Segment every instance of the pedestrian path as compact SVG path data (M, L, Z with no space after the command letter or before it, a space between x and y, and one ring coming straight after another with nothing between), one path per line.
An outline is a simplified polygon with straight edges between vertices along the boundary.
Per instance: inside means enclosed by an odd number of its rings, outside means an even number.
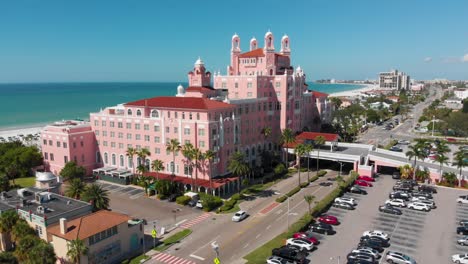
M190 227L199 223L202 222L208 218L213 214L209 213L203 213L203 214L195 218L180 225L181 228L190 228Z
M175 264L196 264L196 262L178 257L165 253L161 253L163 252L159 253L158 253L152 256L152 260L155 260L157 264L158 263Z
M260 214L266 214L268 213L280 204L281 203L275 202L272 203L260 211Z

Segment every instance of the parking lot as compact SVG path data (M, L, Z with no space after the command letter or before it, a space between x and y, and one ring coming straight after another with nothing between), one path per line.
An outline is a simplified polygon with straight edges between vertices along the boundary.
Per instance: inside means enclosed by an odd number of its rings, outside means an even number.
M98 184L100 185L106 190L110 193L114 195L119 195L128 197L128 198L133 200L138 198L144 195L144 191L143 189L132 186L126 185L121 185L109 183L107 183L103 181L99 181Z
M355 210L348 210L331 207L327 214L334 215L340 220L341 224L335 227L336 234L330 236L315 234L320 239L321 243L316 250L309 255L310 263L336 263L339 257L342 263L346 263L346 256L351 250L355 249L364 231L376 229L389 233L390 245L383 254L388 250L401 252L412 257L419 263L428 264L451 263L451 255L468 252L468 246L464 247L457 245L456 240L462 235L457 235L455 230L460 220L468 219L468 205L458 205L455 201L459 195L468 194L467 191L442 188L438 188L438 193L433 195L437 208L427 212L421 212L403 208L400 216L383 213L378 211L378 207L386 201L395 181L389 176L383 175L376 179L374 186L367 188L368 195L353 194L347 193L343 196L355 198L358 204ZM378 263L386 263L384 259Z

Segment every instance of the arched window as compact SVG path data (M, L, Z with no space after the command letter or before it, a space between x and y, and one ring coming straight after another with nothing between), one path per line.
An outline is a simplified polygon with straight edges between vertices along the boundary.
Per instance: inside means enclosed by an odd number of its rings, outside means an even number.
M104 153L104 164L108 164L108 153Z
M159 114L157 110L152 110L151 115L151 117L155 118L159 118Z
M124 167L124 156L122 155L120 155L119 159L120 157L120 167Z
M99 151L97 151L96 154L96 163L101 163L101 155Z
M130 116L132 115L132 111L133 110L129 109L128 108L127 115L131 115Z
M128 158L128 167L131 168L133 167L133 162L131 157L129 155Z
M112 154L112 165L115 166L116 164L116 155L114 154Z
M245 151L246 157L249 157L249 149L246 149Z
M150 170L150 166L151 162L150 159L146 159L145 162L145 166L148 172Z
M136 114L137 116L141 116L141 110L137 110Z

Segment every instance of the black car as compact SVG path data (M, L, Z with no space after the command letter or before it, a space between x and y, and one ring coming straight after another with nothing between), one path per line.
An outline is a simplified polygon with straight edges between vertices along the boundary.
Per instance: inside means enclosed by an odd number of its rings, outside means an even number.
M401 210L394 207L390 205L386 204L386 205L379 206L379 211L382 212L397 215L402 215L402 211Z
M433 199L433 197L431 193L424 192L418 191L417 192L413 192L412 195L414 197L424 197L428 199Z
M375 264L375 261L370 261L362 259L356 259L352 260L353 259L349 260L348 259L347 264Z
M329 224L319 222L319 223L310 224L309 229L313 232L330 235L335 233L334 232L333 227Z
M354 261L355 260L363 260L371 262L371 263L376 261L375 260L374 256L370 255L371 254L361 253L350 253L347 255L347 259L348 261L350 260Z
M467 235L468 233L468 226L462 225L464 226L461 226L457 227L456 232L458 234Z
M321 186L330 186L334 184L331 182L322 182L318 184Z
M400 172L397 171L393 173L392 178L395 179L400 179L401 177Z
M342 209L351 210L355 209L354 206L351 205L347 203L337 202L335 202L331 205L334 207L340 208Z
M402 192L393 192L389 194L389 198L392 199L401 199L405 201L409 201L409 200L411 196L409 194Z
M410 179L407 179L403 180L397 181L397 185L398 183L401 184L405 184L410 185L414 187L414 186L418 186L419 184L418 185L417 181Z
M414 189L413 188L411 185L405 184L401 184L393 186L393 190L396 191L410 192Z
M385 250L384 249L381 245L380 243L376 242L373 240L364 240L360 242L357 247L368 247L373 249L381 253Z
M349 192L354 193L360 194L367 195L367 191L357 186L352 186L349 191Z
M459 223L460 226L468 226L468 220L461 220Z
M396 152L402 152L403 150L403 149L397 146L393 146L388 150Z
M273 249L272 251L272 255L281 257L288 260L294 261L297 263L305 263L305 260L307 255L305 252L299 251L294 248L287 246L281 246L283 247Z
M381 246L386 248L390 246L389 240L387 240L381 237L375 236L362 236L360 239L361 242L367 240L372 240L376 243L381 243Z
M435 187L426 185L421 185L417 187L420 192L433 193L437 193L437 189Z
M193 199L192 199L186 204L189 205L191 207L195 207L198 201L199 200Z

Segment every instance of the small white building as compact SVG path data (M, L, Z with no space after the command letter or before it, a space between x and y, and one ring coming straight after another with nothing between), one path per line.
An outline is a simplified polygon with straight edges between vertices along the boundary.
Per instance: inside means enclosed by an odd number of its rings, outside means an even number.
M371 109L376 110L383 109L385 109L383 108L388 109L391 105L385 102L373 102L375 103L370 103L369 106Z
M467 98L468 96L468 89L464 88L457 88L459 89L454 89L454 95L458 98L462 99L462 100Z

